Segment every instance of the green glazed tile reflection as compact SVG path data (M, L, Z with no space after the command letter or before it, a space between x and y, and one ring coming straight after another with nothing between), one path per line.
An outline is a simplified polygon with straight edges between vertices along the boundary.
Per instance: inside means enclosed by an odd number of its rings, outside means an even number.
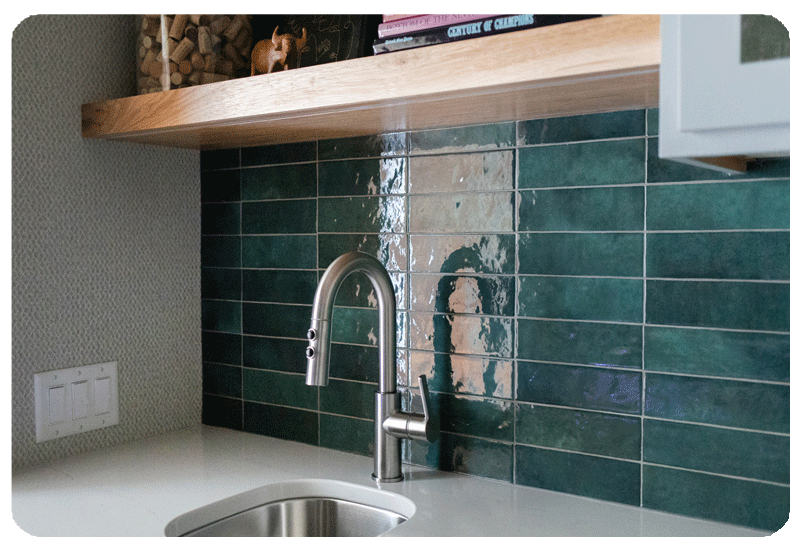
M519 188L533 188L641 183L645 182L645 139L629 139L623 140L603 141L519 148Z
M241 248L242 266L249 268L316 269L317 244L315 235L280 235L278 236L245 236L241 238Z
M645 399L645 415L659 418L783 433L789 433L789 386L729 380L670 375L648 374Z
M312 304L317 284L316 274L312 271L284 270L260 270L246 269L241 271L242 300L249 301L278 302L300 304Z
M524 191L519 192L519 231L635 231L643 229L644 217L644 188L640 186L626 187L563 189Z
M345 253L353 251L357 251L372 255L380 261L388 271L406 271L408 263L408 251L407 236L403 234L385 233L378 234L318 234L319 250L319 267L323 269L328 267L336 258Z
M254 303L244 302L242 306L242 329L244 334L270 336L304 338L308 329L311 317L311 306Z
M518 361L517 399L522 401L603 411L633 414L641 414L641 399L642 377L640 373L621 370Z
M645 134L645 110L631 110L607 113L603 113L522 121L518 122L519 145L531 145L549 143L558 143L576 141L584 141L608 138L618 138L640 136Z
M518 403L516 415L516 442L521 443L633 460L640 460L641 423L639 418L550 407L529 405Z
M242 234L277 234L310 233L316 232L317 200L299 200L246 202L242 203L242 219L241 230Z
M242 363L244 367L273 370L296 373L305 373L307 364L305 353L308 341L245 335L242 339Z
M514 189L514 151L498 151L493 152L451 155L442 155L415 157L410 158L409 188L411 193L451 193L467 191L494 191Z
M409 133L409 154L426 153L447 153L513 147L514 143L514 123L504 123L420 131Z
M442 432L437 441L433 443L410 441L409 445L411 458L411 462L444 471L456 472L501 480L509 483L513 481L513 449L512 444L447 433Z
M373 197L326 198L318 200L318 232L356 232L360 233L401 232L405 231L405 197Z
M379 328L378 324L379 318L377 309L367 309L335 306L331 322L331 337L334 342L350 344L371 345L378 345ZM396 320L397 338L396 343L398 347L406 347L406 312L398 311Z
M305 443L313 445L317 445L319 437L319 425L317 412L275 405L243 401L243 430L247 432Z
M418 311L426 311L444 313L468 313L507 316L514 316L515 280L511 277L471 276L431 275L411 274L411 309Z
M790 348L789 335L732 331L660 327L649 327L645 328L644 364L645 370L782 382L789 382Z
M317 191L316 165L311 163L253 168L245 168L240 170L241 184L241 195L243 201L255 200L282 199L314 197Z
M432 416L439 419L441 430L447 432L480 437L491 438L497 440L512 441L514 437L514 413L512 401L497 399L490 399L473 396L433 393L429 404Z
M712 281L681 281L651 280L647 282L646 319L649 324L728 328L732 329L789 331L789 283L767 283Z
M210 330L224 332L237 333L241 332L242 322L240 302L236 301L208 300L202 300L202 326L203 330Z
M518 319L518 358L533 360L631 368L641 368L642 344L642 326L606 323L537 320L529 319Z
M789 229L789 180L773 181L735 182L649 186L647 192L647 227L648 231L663 230L713 230L736 229Z
M403 194L406 190L406 164L404 158L392 158L388 159L362 159L319 163L319 196L368 195Z
M777 532L789 518L789 488L775 485L656 466L643 465L642 506L667 512L729 523Z
M362 382L378 383L379 376L378 367L379 361L378 348L374 346L367 346L332 343L330 354L330 377Z
M519 272L529 274L552 275L576 275L630 277L641 277L643 269L644 239L642 234L630 233L522 233L519 237Z
M470 354L509 358L513 356L513 319L460 315L448 315L417 313L410 313L409 346L416 349L449 353Z
M515 482L524 485L631 505L639 506L640 490L640 467L638 463L566 452L528 447L523 445L516 445L516 473Z
M328 414L319 414L320 428L320 446L345 452L369 456L374 453L374 421Z
M375 408L375 394L378 389L377 385L343 380L331 379L328 385L319 389L320 401L320 411L374 420Z
M495 192L491 193L458 193L409 196L409 224L411 232L428 233L477 233L508 232L513 230L514 216L514 194L510 192Z
M244 400L311 409L317 409L317 388L305 385L305 377L301 375L245 368L243 372L243 396Z
M208 203L201 206L201 234L208 235L239 234L240 218L240 207L239 203Z
M388 134L321 140L318 143L319 156L320 160L326 160L348 158L379 157L383 156L402 155L406 153L406 134L402 132Z
M410 236L411 263L410 270L421 272L436 272L449 273L464 272L506 274L514 274L515 262L515 236L511 234L494 234L490 235L469 235L435 236L414 235Z
M431 391L454 393L462 393L486 397L512 398L512 386L513 362L498 360L419 351L410 351L410 379L416 388L419 375L425 375Z
M575 277L543 277L521 276L519 280L519 315L527 317L608 321L642 322L643 282L639 279L591 278Z
M669 422L646 419L644 429L643 461L689 469L789 484L789 436L785 436L682 423Z
M788 232L736 232L714 233L650 233L647 237L647 273L649 277L670 278L789 280L789 236Z
M378 301L374 288L367 275L358 271L349 275L342 281L336 294L335 305L339 306L362 307L366 308L377 307ZM396 310L406 309L406 273L388 272L395 292ZM320 278L324 272L320 271Z

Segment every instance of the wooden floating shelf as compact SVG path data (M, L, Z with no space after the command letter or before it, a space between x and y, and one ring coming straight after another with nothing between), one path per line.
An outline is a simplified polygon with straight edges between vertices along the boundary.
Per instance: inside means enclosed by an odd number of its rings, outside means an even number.
M204 150L242 147L384 133L392 131L486 123L641 108L658 106L660 52L659 15L618 15L539 28L269 74L82 105L82 136Z

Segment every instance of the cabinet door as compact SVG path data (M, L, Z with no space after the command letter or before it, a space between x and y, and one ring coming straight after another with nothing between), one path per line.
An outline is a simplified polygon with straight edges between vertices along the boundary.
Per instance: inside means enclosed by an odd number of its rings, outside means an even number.
M786 156L789 150L789 52L788 31L776 20L762 16L718 15L661 15L662 58L660 74L659 156L699 164L698 157L739 155L750 156Z

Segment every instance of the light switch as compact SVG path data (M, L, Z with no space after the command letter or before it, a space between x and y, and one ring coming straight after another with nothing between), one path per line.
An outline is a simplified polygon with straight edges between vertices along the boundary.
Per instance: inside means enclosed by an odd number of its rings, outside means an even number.
M73 420L87 417L88 411L88 385L87 381L83 381L79 382L71 383L72 393L72 418Z
M110 387L110 378L100 378L95 380L95 414L104 414L110 412L110 402L111 398Z
M65 420L65 386L50 387L48 392L49 412L48 420L50 424L60 423Z

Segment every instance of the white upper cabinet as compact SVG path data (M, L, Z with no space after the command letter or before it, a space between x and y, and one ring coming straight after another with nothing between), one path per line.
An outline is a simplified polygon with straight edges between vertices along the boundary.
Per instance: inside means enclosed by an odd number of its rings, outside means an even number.
M776 18L757 15L661 15L662 56L660 74L659 157L731 171L742 170L745 157L789 156L789 33Z

